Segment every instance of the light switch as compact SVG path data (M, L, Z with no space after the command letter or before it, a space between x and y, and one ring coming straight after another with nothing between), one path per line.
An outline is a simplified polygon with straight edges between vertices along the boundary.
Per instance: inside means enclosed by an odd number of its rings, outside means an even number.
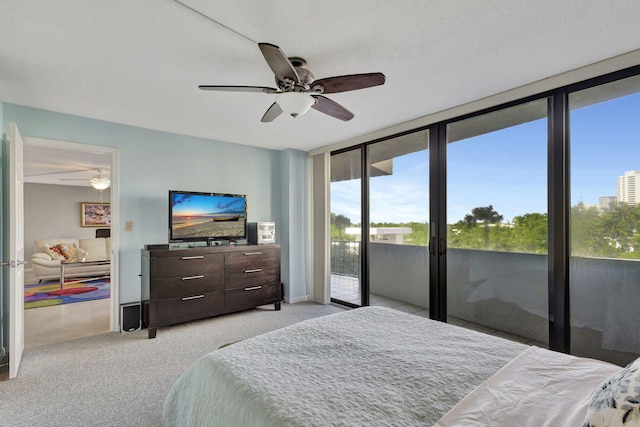
M125 231L131 232L133 229L133 222L131 221L125 221Z

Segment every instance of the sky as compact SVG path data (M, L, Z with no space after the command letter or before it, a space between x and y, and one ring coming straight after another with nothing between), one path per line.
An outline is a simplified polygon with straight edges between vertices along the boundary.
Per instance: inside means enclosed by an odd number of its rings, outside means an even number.
M542 119L451 143L447 147L447 223L455 223L476 207L491 205L508 222L518 215L547 212L547 120ZM571 206L581 202L588 205L597 205L601 196L616 196L616 179L627 171L640 170L640 93L573 110L570 115L571 189ZM370 184L370 216L372 222L428 222L428 152L425 150L393 159L393 175L372 178ZM353 223L360 223L360 179L331 183L331 212L349 217Z

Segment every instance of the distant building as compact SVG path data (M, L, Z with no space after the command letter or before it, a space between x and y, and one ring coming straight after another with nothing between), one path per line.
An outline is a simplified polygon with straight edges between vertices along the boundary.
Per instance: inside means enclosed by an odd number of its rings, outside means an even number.
M640 203L640 194L636 191L640 191L640 171L627 171L624 175L617 178L617 184L616 201L631 204L636 204Z
M403 244L404 236L412 233L412 229L409 227L370 227L370 241L378 243ZM361 227L346 227L346 234L355 235L357 242L361 240Z
M617 201L617 196L603 196L599 197L599 206L598 206L600 210L607 210L611 208L611 205Z

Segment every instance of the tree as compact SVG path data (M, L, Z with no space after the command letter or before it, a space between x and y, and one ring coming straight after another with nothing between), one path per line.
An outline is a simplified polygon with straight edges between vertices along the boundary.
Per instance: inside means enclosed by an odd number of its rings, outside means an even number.
M595 207L588 207L580 203L571 208L571 241L572 255L577 256L605 257L616 258L640 259L640 205L635 205L624 203L615 203L608 209L602 212Z
M523 215L514 217L513 222L513 234L512 238L515 250L532 253L547 253L548 249L548 218L547 214L533 213L527 213Z
M611 246L615 255L623 255L631 253L635 251L634 243L637 239L637 234L640 230L640 206L623 203L615 203L612 209L603 214L600 222L601 232L611 240Z
M479 249L483 248L483 232L481 228L471 225L465 220L461 220L450 226L450 232L448 238L448 246L454 248Z
M332 229L334 225L337 233L337 240L343 240L343 233L346 228L351 225L350 219L347 217L341 214L336 215L335 213L331 213L331 221Z
M490 233L490 225L499 223L503 220L503 216L498 213L491 205L484 207L479 207L473 208L470 214L465 215L464 219L452 225L448 243L450 247L471 248L476 249L485 248L489 248ZM508 230L501 234L501 239L506 242L508 238L502 235L508 234ZM478 223L483 223L482 229L477 227Z
M477 219L472 215L468 214L466 215L465 216L463 222L466 227L469 228L474 227L477 223Z
M484 225L484 239L485 247L488 247L489 241L489 225L499 223L503 220L503 216L499 214L494 209L492 205L488 205L490 206L473 208L471 212L471 216L478 222L482 222ZM465 222L467 222L468 214L465 218Z
M602 235L601 228L599 224L601 218L599 210L595 207L587 207L581 202L571 208L571 221L570 225L571 241L571 253L575 256L604 256L609 250L609 242Z

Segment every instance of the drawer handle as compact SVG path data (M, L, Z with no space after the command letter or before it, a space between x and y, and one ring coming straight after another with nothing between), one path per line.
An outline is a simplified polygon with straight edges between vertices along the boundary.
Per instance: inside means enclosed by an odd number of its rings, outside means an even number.
M245 256L256 255L260 255L263 253L261 252L247 252L249 253L244 253Z
M186 281L184 280L188 280L199 279L204 278L204 275L196 275L198 276L194 276L182 277L181 280Z
M245 270L244 273L253 273L262 272L262 268L256 268L258 269L253 269Z
M206 296L203 294L199 295L195 295L195 296L184 297L183 296L182 301L185 301L197 299L203 298Z
M204 256L202 255L200 256L186 256L180 258L183 260L202 259L204 259Z
M262 288L262 286L256 286L252 287L244 288L244 291L249 291L258 290Z

